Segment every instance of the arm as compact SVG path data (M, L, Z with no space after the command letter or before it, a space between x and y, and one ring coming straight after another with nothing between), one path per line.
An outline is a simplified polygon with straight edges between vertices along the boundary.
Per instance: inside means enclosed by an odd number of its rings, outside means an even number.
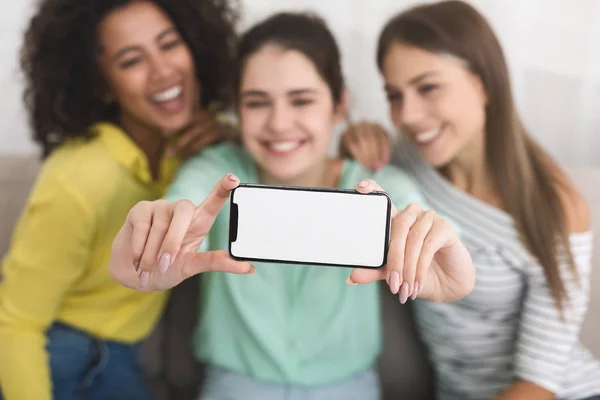
M0 285L0 385L5 400L35 399L51 400L51 378L45 346L46 341L45 332L52 322L64 295L85 269L94 229L92 215L78 197L56 182L42 182L28 204L14 233L11 249L3 263L2 271L3 279Z
M518 400L523 399L540 400L553 399L561 387L561 381L573 347L579 337L582 322L587 310L591 270L592 236L575 236L571 238L571 247L577 271L576 280L566 262L559 265L567 296L563 310L563 320L556 307L541 266L536 263L532 263L526 267L528 289L524 302L521 322L515 357L515 372L517 380L494 400ZM589 227L589 216L586 203L579 197L570 193L569 198L563 195L563 204L566 205L568 229L574 233L587 231Z

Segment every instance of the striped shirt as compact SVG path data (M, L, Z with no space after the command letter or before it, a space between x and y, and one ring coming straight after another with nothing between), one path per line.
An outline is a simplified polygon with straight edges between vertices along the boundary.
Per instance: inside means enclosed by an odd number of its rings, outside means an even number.
M600 363L579 342L580 329L587 308L590 282L592 245L593 236L591 232L572 234L569 239L581 283L574 282L567 263L560 264L569 301L565 306L563 322L555 306L542 268L533 258L520 240L512 217L503 211L484 203L453 186L423 160L413 145L406 140L401 140L395 151L393 162L411 174L420 186L428 205L460 226L463 241L471 253L477 272L476 284L472 293L459 301L447 303L416 302L416 319L423 339L427 345L438 379L438 398L442 400L455 399L468 400L493 398L518 379L534 383L556 394L558 399L578 400L600 393Z

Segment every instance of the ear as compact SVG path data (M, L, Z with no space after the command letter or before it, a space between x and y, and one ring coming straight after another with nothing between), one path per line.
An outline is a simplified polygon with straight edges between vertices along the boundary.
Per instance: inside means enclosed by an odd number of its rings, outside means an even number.
M339 103L335 107L334 114L334 118L336 123L345 122L347 121L349 106L350 96L348 91L344 88L342 92L341 97Z

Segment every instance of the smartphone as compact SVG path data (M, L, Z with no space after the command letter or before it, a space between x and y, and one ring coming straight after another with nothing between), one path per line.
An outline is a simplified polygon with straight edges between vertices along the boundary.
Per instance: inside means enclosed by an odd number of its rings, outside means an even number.
M380 268L386 264L390 233L391 199L385 192L359 193L354 190L341 190L314 188L240 184L230 195L229 236L229 253L235 260L367 268Z

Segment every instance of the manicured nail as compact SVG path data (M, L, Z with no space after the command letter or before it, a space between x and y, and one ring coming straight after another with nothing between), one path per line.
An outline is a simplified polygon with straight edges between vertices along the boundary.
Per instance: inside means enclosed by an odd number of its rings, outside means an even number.
M141 288L145 288L148 283L150 275L150 272L146 271L143 271L140 276L140 286Z
M239 179L233 174L228 174L227 177L228 180L232 181L236 181Z
M359 182L358 186L362 188L365 188L369 186L369 182L364 180Z
M168 269L170 265L171 259L171 254L167 253L163 253L160 258L158 268L160 272L164 274Z
M256 269L254 265L251 265L247 273L248 274L254 274L256 273Z
M134 263L135 272L136 271L138 271L140 262L138 261L140 260L136 260Z
M346 280L346 284L351 285L358 285L358 283L357 283L353 281L352 281L350 276L348 276Z
M411 299L412 300L414 301L416 299L419 292L419 283L417 282L415 282Z
M404 282L401 287L400 292L400 296L399 296L401 305L402 304L405 304L408 299L408 293L409 287L407 282Z
M396 271L392 271L390 275L390 279L389 286L392 294L397 294L400 288L400 277L398 272Z

